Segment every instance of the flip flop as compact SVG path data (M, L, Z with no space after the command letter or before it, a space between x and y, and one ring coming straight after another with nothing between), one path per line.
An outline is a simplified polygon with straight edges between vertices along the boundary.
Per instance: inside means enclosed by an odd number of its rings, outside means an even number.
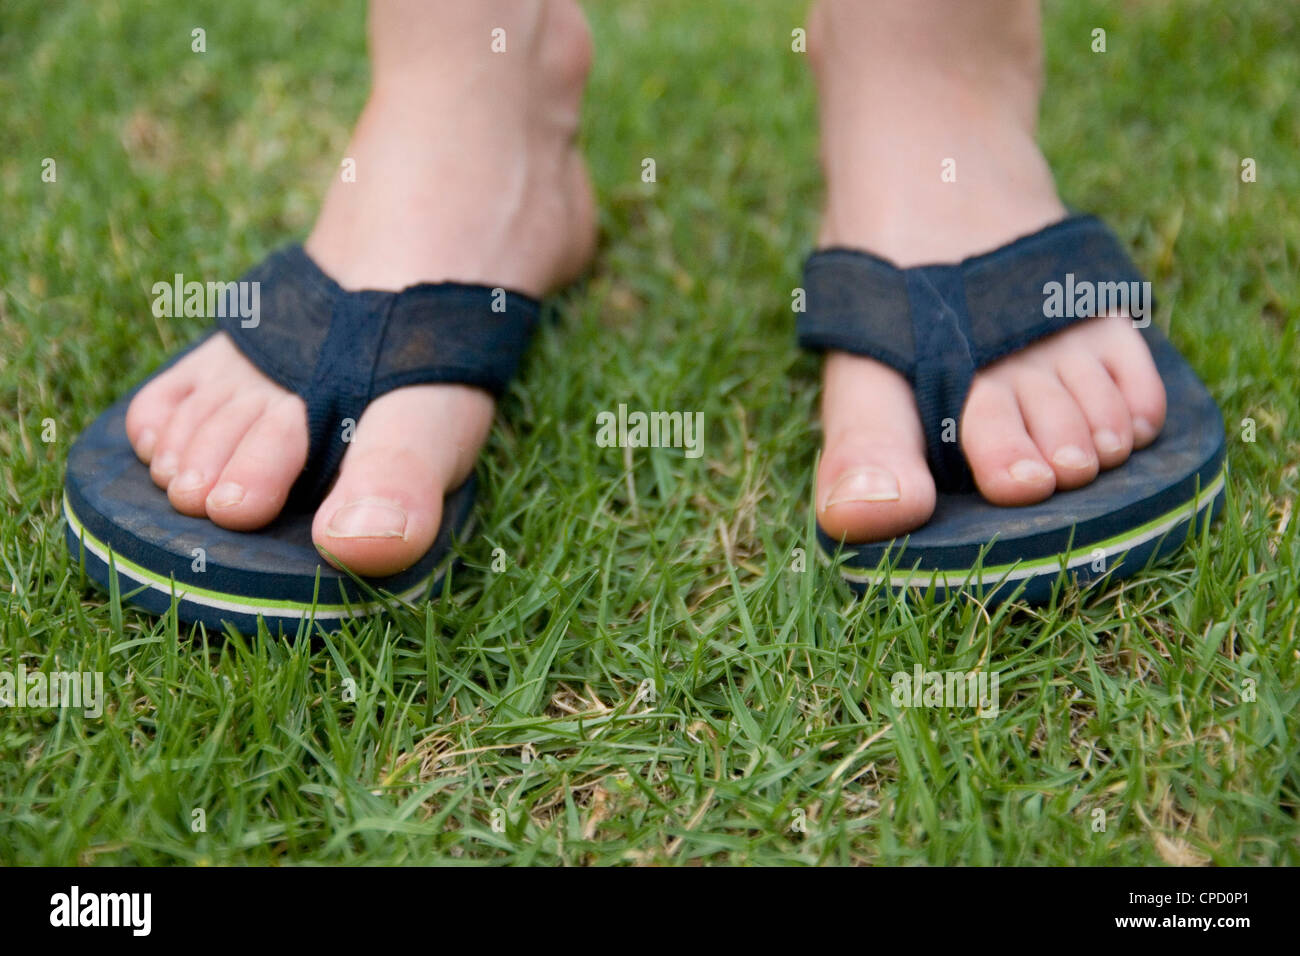
M960 591L996 604L1013 596L1032 604L1046 602L1061 576L1081 586L1127 577L1178 549L1188 536L1212 520L1223 505L1225 436L1221 413L1200 380L1150 318L1154 305L1147 285L1111 231L1094 216L1076 214L994 251L953 264L902 268L864 251L836 247L815 252L805 266L806 309L797 317L799 343L812 350L834 349L874 358L906 375L913 387L926 440L927 457L939 494L930 522L900 540L842 546L818 528L820 548L827 559L840 554L842 575L860 593L882 584L896 590L933 587L940 597ZM975 371L1044 337L1117 306L1135 317L1166 388L1168 413L1163 430L1155 442L1083 488L1057 493L1037 505L1009 508L990 504L974 490L972 476L956 439L963 406Z
M270 526L248 534L177 513L128 442L123 422L133 391L110 408L84 431L68 455L64 501L67 546L92 580L108 589L114 576L122 598L159 616L175 605L180 621L254 633L260 617L271 631L295 631L304 621L331 632L347 621L381 612L393 597L414 602L438 591L452 556L453 539L468 532L474 494L473 478L445 498L441 528L430 550L409 569L386 578L356 579L325 562L311 538L312 516L336 475L354 425L370 402L393 389L416 384L461 383L500 395L516 371L541 310L537 300L503 289L449 282L416 284L399 292L343 290L296 244L274 253L242 278L260 292L248 319L232 312L218 319L215 327L167 363L165 369L217 331L223 331L255 366L279 385L301 396L307 407L310 451L283 512Z

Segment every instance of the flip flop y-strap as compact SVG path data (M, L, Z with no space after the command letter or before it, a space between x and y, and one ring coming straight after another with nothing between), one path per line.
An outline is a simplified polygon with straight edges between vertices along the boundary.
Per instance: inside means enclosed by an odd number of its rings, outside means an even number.
M305 466L291 493L291 500L308 508L320 502L332 483L360 415L375 398L400 387L422 384L455 383L479 387L498 397L517 370L541 311L537 300L503 288L449 282L416 284L398 292L344 289L322 271L298 244L273 254L242 277L258 292L243 299L258 304L252 315L231 314L218 319L218 325L250 361L275 382L300 396L307 407L309 447ZM410 422L411 429L427 427L427 423Z
M1073 324L1118 308L1148 324L1154 305L1147 285L1113 233L1097 217L1076 214L991 252L953 264L904 268L864 251L835 247L813 253L805 265L805 307L797 319L799 344L813 350L839 350L876 359L906 375L914 390L926 441L928 462L940 491L968 491L974 484L958 440L962 410L976 371L1009 354Z

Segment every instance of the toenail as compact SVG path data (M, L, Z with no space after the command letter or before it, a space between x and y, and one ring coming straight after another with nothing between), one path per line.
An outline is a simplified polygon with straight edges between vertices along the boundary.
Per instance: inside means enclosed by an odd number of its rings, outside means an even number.
M885 502L898 500L900 496L898 481L892 473L883 469L872 467L865 467L845 474L835 482L827 494L823 510L836 505L854 502Z
M1094 461L1093 457L1078 446L1066 445L1057 449L1052 456L1052 461L1061 468L1080 469L1090 467Z
M1107 454L1113 454L1122 451L1123 447L1122 441L1116 433L1108 429L1100 429L1093 434L1094 444L1098 451Z
M171 451L165 451L157 460L154 464L155 471L160 477L169 478L176 473L178 465L178 457L176 453Z
M1023 459L1012 464L1008 470L1013 478L1022 482L1038 484L1053 477L1051 469L1041 462L1030 459Z
M217 486L207 498L207 505L216 508L224 508L236 506L242 502L245 496L245 489L239 484L232 482L226 482Z
M201 487L204 483L204 478L201 472L194 469L188 469L176 478L169 488L170 491L183 492L194 490Z
M327 533L334 538L378 538L403 537L407 519L405 511L395 503L379 498L361 498L336 510L327 527Z
M157 438L157 436L154 430L146 428L140 434L137 442L138 452L142 457L149 458L152 454Z
M1133 427L1135 435L1139 441L1145 443L1154 439L1157 431L1149 421L1142 417L1138 417L1133 420Z

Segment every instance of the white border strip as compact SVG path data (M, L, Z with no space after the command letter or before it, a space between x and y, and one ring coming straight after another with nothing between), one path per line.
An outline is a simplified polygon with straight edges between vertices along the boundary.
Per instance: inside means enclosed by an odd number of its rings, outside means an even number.
M241 603L194 594L183 590L173 579L172 586L164 587L157 582L143 577L115 560L111 562L109 553L99 547L75 516L65 500L64 514L71 528L83 547L117 573L165 595L209 608L265 618L310 619L328 620L351 619L369 616L388 606L386 602L370 602L357 605L350 609L323 610L316 606L304 606L300 609ZM409 602L419 598L434 583L441 578L447 568L444 560L421 583L394 597L399 600Z

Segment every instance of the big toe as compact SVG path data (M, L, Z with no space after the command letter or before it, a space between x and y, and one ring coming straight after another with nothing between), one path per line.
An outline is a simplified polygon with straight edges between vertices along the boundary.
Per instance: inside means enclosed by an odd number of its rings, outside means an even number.
M358 423L355 435L341 465L338 480L318 509L313 524L313 540L324 557L334 565L371 578L395 574L415 564L431 547L441 524L443 495L466 479L492 420L492 401L486 394L466 387L441 385L404 388L381 397L370 405Z
M888 539L915 529L928 520L935 506L935 486L924 457L924 440L912 392L904 377L875 360L834 352L826 359L822 414L826 439L817 479L817 513L820 526L832 538L855 543Z

